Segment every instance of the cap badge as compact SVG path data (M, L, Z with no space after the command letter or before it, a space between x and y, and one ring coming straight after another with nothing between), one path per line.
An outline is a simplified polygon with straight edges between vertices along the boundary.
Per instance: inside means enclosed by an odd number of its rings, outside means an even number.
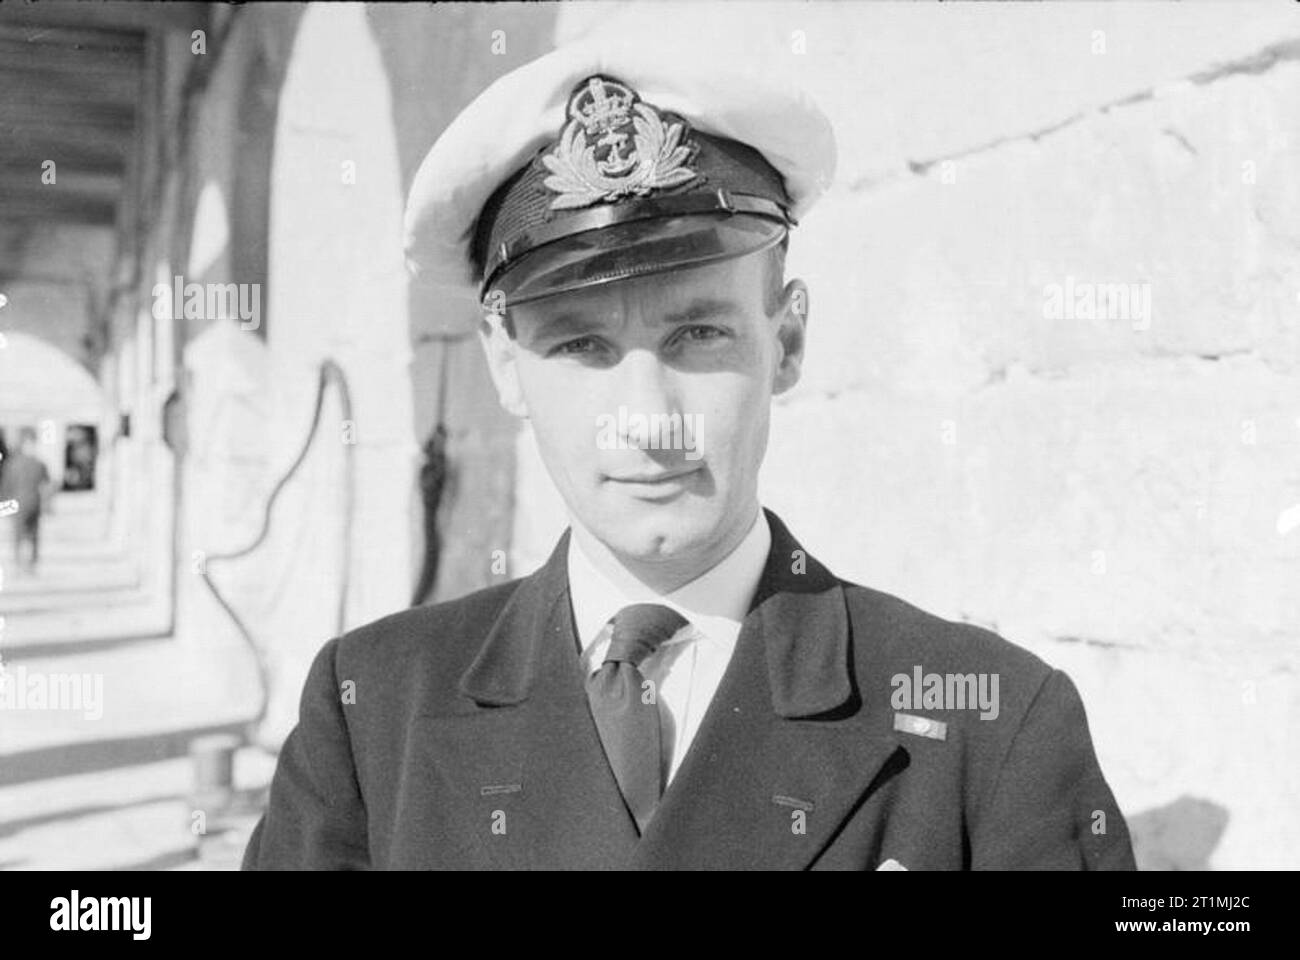
M549 205L552 210L580 208L633 195L646 196L653 190L676 186L693 180L698 174L685 165L691 154L691 146L683 143L684 123L665 123L656 110L625 85L596 75L574 90L568 105L568 121L554 150L540 159L551 174L543 184L557 195Z

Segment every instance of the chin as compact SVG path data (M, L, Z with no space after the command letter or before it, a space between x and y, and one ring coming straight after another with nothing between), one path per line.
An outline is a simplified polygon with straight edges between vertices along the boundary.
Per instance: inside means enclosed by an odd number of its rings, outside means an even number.
M633 501L613 505L589 531L619 555L645 562L664 561L688 556L714 542L721 520L712 504L697 502L650 503Z

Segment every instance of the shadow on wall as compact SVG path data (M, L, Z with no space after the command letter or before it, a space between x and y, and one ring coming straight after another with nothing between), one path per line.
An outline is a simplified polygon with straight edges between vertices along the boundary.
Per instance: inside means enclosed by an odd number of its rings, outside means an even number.
M1140 870L1164 870L1187 871L1210 870L1209 859L1224 833L1229 817L1227 809L1210 801L1184 795L1172 803L1133 816L1128 820L1137 865Z

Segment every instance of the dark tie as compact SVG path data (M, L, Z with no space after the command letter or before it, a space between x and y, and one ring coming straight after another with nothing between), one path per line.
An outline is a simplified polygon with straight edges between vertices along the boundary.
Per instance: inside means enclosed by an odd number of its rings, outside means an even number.
M644 832L662 792L660 722L657 691L646 687L639 665L689 621L673 610L660 604L642 603L622 608L611 621L613 629L606 657L600 669L589 677L586 685L592 711L605 752L628 808L635 819L640 833Z

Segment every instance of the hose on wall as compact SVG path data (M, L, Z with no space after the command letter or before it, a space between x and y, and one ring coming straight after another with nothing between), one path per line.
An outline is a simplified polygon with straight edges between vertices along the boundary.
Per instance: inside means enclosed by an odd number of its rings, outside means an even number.
M273 488L263 508L260 530L248 544L235 551L207 555L199 571L202 580L213 597L230 618L255 659L259 689L259 700L256 715L246 724L245 739L251 743L257 729L266 718L270 702L271 676L266 655L243 620L209 575L213 563L229 563L249 555L265 540L269 532L274 504L305 460L320 426L325 395L331 383L337 387L344 421L352 421L353 415L350 392L344 371L334 360L326 359L320 364L311 424L297 456ZM355 508L355 482L354 443L344 443L344 497L340 575L335 616L335 634L341 634L345 628L352 550L352 527Z

